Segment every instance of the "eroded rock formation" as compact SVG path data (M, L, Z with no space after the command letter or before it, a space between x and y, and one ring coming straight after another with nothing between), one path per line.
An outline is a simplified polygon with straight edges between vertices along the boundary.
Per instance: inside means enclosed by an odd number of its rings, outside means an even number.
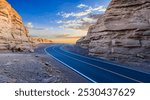
M89 50L89 54L92 55L96 55L101 57L112 58L125 58L129 60L137 57L145 59L150 59L150 0L112 0L105 13L100 17L95 25L91 26L88 32L87 36L84 37L77 41L77 44L81 45L82 47L90 49Z
M44 38L33 37L32 36L31 41L36 44L43 43L52 43L52 41L48 39Z
M0 50L17 49L22 50L27 49L25 50L30 49L31 49L30 38L29 40L28 31L26 27L25 27L22 21L22 19L20 15L16 12L6 0L0 0Z

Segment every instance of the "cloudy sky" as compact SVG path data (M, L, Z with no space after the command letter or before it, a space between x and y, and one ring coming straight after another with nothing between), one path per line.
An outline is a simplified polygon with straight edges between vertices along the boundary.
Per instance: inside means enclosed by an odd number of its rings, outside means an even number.
M39 37L48 38L54 41L55 42L74 43L75 43L75 41L86 34L89 26L96 22L98 17L99 16L104 13L110 1L111 0L7 0L18 12L21 15L26 26L28 27L30 35L35 37Z

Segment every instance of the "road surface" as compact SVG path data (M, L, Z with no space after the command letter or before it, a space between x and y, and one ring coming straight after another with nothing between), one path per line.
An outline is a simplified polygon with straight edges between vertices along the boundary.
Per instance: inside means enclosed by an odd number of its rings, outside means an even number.
M63 64L67 67L71 68L73 70L79 74L86 78L92 82L97 83L150 83L150 74L148 73L143 72L131 69L117 64L112 63L108 61L105 61L100 59L87 56L85 56L71 52L68 51L63 48L66 45L52 45L52 46L45 48L45 52L52 57Z

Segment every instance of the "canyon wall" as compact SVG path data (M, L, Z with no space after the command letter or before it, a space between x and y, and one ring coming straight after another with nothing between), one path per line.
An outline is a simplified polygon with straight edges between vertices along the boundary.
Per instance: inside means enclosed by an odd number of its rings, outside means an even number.
M137 58L146 59L150 59L150 0L112 0L108 7L106 11L98 20L96 24L90 27L87 36L83 37L79 40L78 39L77 44L84 48L86 48L89 50L89 54L101 57L113 59L113 58L129 60L133 60Z
M47 39L39 38L30 37L28 34L29 33L27 28L25 27L23 22L22 19L22 18L10 4L5 0L0 0L0 50L4 50L21 51L33 51L32 49L36 44L43 43L51 43L53 42Z
M0 0L0 50L7 50L20 49L24 50L22 49L31 49L30 38L29 40L28 31L26 27L25 27L22 21L22 19L20 15L16 12L14 8L12 8L10 4L5 0Z

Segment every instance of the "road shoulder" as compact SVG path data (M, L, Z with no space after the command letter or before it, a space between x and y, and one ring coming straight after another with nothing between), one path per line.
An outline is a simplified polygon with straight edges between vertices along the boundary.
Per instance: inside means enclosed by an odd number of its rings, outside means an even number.
M79 83L90 82L84 78L68 68L62 64L52 58L44 52L44 48L50 45L46 45L42 44L43 45L40 45L36 48L34 53L24 52L25 53L0 52L0 83Z

